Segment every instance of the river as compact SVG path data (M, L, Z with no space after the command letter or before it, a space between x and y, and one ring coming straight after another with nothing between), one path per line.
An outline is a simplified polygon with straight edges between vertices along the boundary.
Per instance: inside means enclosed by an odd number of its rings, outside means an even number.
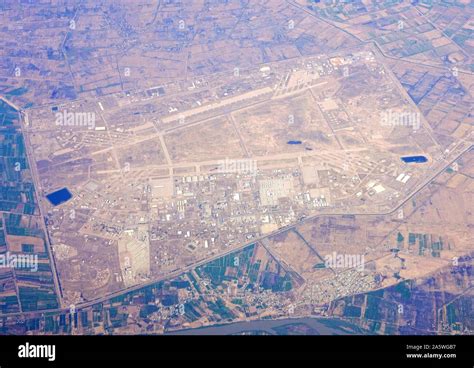
M308 335L337 335L360 334L368 334L368 332L355 325L348 322L333 318L317 318L306 317L302 318L293 318L270 320L264 320L246 321L209 326L166 333L173 335L223 335L246 334L260 334L283 335L289 334Z

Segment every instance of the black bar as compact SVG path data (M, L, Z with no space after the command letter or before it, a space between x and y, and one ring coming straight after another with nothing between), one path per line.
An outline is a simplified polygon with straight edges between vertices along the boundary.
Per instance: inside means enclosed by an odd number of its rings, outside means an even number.
M318 362L346 364L352 362L358 366L362 363L366 364L395 363L403 367L409 366L450 367L473 367L474 359L474 336L0 336L0 368L23 366L68 366L79 363L82 367L88 363L127 362L162 362L175 361L244 362L257 361ZM18 358L19 346L27 343L31 345L55 345L55 361L50 361L46 358ZM424 354L455 354L455 357L430 357ZM407 357L407 354L421 354L421 357Z

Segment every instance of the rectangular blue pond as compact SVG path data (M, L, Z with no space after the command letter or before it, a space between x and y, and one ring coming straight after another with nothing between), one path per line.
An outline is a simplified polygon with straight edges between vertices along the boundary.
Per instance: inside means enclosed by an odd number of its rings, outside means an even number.
M424 163L428 161L428 159L424 156L403 156L405 157L401 157L401 160L406 163Z
M66 202L72 198L72 194L67 188L63 188L58 190L47 195L46 196L49 202L55 206L57 206L65 202Z

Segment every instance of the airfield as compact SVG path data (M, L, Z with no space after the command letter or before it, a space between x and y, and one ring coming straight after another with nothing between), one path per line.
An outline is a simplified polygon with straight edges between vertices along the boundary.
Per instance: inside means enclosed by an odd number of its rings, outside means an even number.
M47 194L65 186L74 195L71 200L57 207L42 198L40 204L48 217L48 226L67 303L80 303L123 288L144 283L279 230L307 217L324 214L361 214L388 213L451 161L469 148L473 133L467 129L452 137L448 144L440 139L398 82L375 47L368 46L363 49L350 49L333 54L298 58L196 79L188 82L157 86L146 90L129 92L30 109L23 127L36 164L40 192ZM402 157L423 156L424 162L403 162ZM65 118L58 123L58 115Z
M347 2L300 0L252 0L251 4L216 0L185 2L144 0L119 2L29 2L26 10L7 0L0 13L0 139L2 151L0 158L0 266L7 255L38 256L35 272L17 266L0 268L0 327L3 334L155 334L197 331L204 327L260 320L282 323L300 318L342 319L339 331L375 334L473 334L472 250L474 58L472 4L465 0ZM303 326L279 327L280 334L305 330Z

